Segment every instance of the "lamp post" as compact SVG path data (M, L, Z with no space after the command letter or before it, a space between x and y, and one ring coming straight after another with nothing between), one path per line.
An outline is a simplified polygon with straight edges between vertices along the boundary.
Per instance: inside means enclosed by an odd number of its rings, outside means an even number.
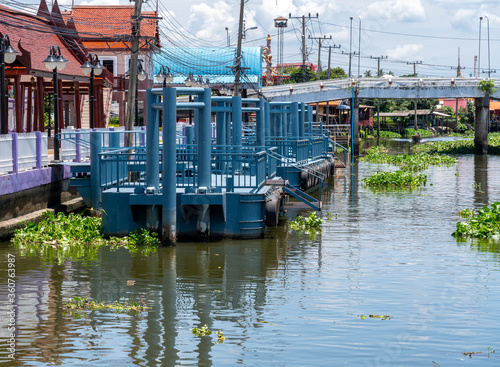
M481 72L480 69L481 51L481 24L483 17L480 17L479 24L479 42L478 59L478 68L477 77L480 77Z
M1 84L0 99L0 112L1 116L0 120L1 124L1 134L7 134L7 120L6 116L5 91L5 63L10 64L14 62L18 53L10 44L10 40L8 35L4 35L0 41L0 79Z
M138 105L139 81L143 81L147 78L147 74L143 66L142 61L141 59L138 59L138 63L137 68L138 72L137 75L137 85L135 97L135 118L136 124L137 124L139 120ZM143 125L142 123L141 126Z
M488 49L488 80L490 77L491 72L490 61L490 40L489 23L489 18L486 14L485 17L487 20L487 25Z
M230 38L229 31L228 27L225 27L226 33L227 43L227 47L230 47Z
M250 30L255 30L259 28L257 26L253 26L255 27L252 27L244 29L244 31L242 37L244 39L246 39L246 32Z
M81 66L82 72L86 75L90 75L90 88L89 92L90 114L90 128L93 129L94 127L94 76L98 76L102 74L104 67L99 60L97 55L88 54L85 63Z
M54 100L54 159L59 162L59 109L58 82L57 73L58 69L63 70L66 66L67 60L61 55L61 51L59 46L51 46L49 54L45 60L43 61L47 69L53 71L53 78Z
M360 75L360 54L361 36L361 16L359 16L359 34L358 51L358 74L357 76L359 79Z
M164 89L166 87L166 83L172 83L173 79L174 78L172 73L171 73L169 68L164 66L161 66L159 73L156 75L156 79L157 83L161 83L163 86ZM168 70L168 72L167 73L164 71Z

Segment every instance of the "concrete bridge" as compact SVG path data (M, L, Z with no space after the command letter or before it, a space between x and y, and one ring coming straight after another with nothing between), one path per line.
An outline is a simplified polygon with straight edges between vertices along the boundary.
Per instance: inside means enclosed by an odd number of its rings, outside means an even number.
M487 154L488 139L489 105L490 99L500 99L500 91L487 95L478 88L479 82L483 79L477 78L400 78L387 76L380 78L335 79L296 84L290 84L278 86L264 87L262 92L266 99L275 102L298 102L311 103L343 99L351 99L353 114L353 135L352 140L354 153L359 154L359 124L358 117L359 99L418 99L427 98L431 99L446 98L474 98L476 110L475 133L475 147L478 154ZM496 86L500 86L500 79L493 79Z

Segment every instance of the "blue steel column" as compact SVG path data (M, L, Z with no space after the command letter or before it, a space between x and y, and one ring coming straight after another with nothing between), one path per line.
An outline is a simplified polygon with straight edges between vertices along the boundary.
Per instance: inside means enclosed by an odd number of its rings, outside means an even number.
M269 102L265 102L265 143L271 135L271 128L270 130L271 124L271 111L270 113L271 106Z
M101 205L101 175L99 155L102 151L102 132L98 131L90 131L90 149L91 171L91 176L90 180L91 186L91 205L94 210L98 210Z
M301 102L299 108L300 108L299 113L299 137L302 138L305 136L304 130L305 116L305 103Z
M211 90L207 88L202 94L200 99L204 103L204 107L199 112L200 117L199 121L198 160L198 197L200 201L200 205L198 205L197 236L201 239L208 239L210 236L210 206L206 200L202 197L203 193L208 193L211 186Z
M165 245L174 245L176 242L176 177L176 94L176 88L163 88L163 115L164 119L163 128L163 150L162 173L163 194L162 199L162 243Z
M292 137L294 138L298 138L300 134L299 133L299 107L298 102L292 102L291 109L292 132Z
M194 129L193 125L186 125L185 128L186 144L188 145L188 149L193 149L194 141Z
M146 167L146 183L147 191L150 192L153 187L153 194L158 194L159 190L159 111L152 108L152 104L159 98L153 95L152 91L149 88L146 93ZM149 205L146 209L146 226L151 230L156 232L159 231L159 207L155 205Z
M211 185L211 89L206 88L201 97L202 102L206 105L199 111L198 132L198 187L204 187L208 190Z
M115 130L114 128L110 128L109 131L110 131L109 136L109 147L112 148L116 148L116 149L120 148L120 134L116 132L114 132Z
M146 114L147 118L146 127L146 187L154 187L156 193L158 193L159 187L159 140L158 111L153 109L152 106L156 99L149 88L146 93Z
M222 146L226 145L226 129L225 122L226 112L216 112L216 145L219 145L218 151L221 152L223 148ZM217 155L216 159L217 161L216 166L219 171L223 169L223 156ZM226 103L222 102L217 102L217 107L224 107Z
M240 158L238 154L241 152L242 138L242 99L239 95L232 98L232 116L233 138L233 153L235 153L232 160L233 162L233 174L236 170L240 170L241 166Z
M265 146L266 128L266 105L263 99L261 97L258 104L259 110L256 114L256 146L263 147Z

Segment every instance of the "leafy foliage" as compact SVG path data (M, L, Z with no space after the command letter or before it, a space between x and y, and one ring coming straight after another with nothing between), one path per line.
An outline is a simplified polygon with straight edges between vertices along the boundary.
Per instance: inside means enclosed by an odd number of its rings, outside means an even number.
M403 137L399 133L391 131L380 131L380 137L383 138L399 138Z
M422 138L428 138L433 136L434 135L431 131L424 129L417 129L419 130L411 129L407 129L409 130L405 130L405 135L410 137L419 133Z
M426 153L431 154L435 153L442 154L474 154L475 152L474 142L471 138L470 140L439 141L431 142L427 142L414 147L414 151L421 153ZM500 135L496 133L490 133L488 136L489 141L488 150L488 154L500 155Z
M402 171L413 172L425 170L432 165L442 165L449 166L457 163L457 159L446 155L420 153L409 155L410 154L396 155L391 155L386 153L386 148L382 146L374 146L368 150L367 156L360 158L371 163L386 163L399 166Z
M198 327L193 328L191 329L192 333L196 336L206 336L211 335L212 331L210 330L206 324L203 326L198 328Z
M321 226L321 223L323 223L323 220L317 216L316 212L311 212L310 211L309 216L305 217L298 215L295 220L291 221L290 224L290 229L295 230L319 230Z
M370 188L381 189L412 189L420 187L426 184L427 180L427 175L399 170L394 172L378 172L369 177L362 180L363 184Z
M493 79L489 79L487 80L483 80L479 81L478 86L477 88L483 92L484 93L495 93L497 90L496 86L495 88L495 83Z
M500 202L495 202L489 206L491 207L486 206L479 210L467 209L460 211L459 216L467 220L459 222L456 225L456 230L452 235L456 237L461 237L484 238L500 235Z
M86 298L75 297L72 299L67 300L65 306L67 310L74 311L92 310L90 311L99 310L105 311L108 310L114 311L117 313L139 313L151 308L135 302L131 304L127 302L122 302L124 303L117 302L109 304L102 302L97 302L93 300L89 300Z
M39 223L27 222L24 227L15 231L12 240L13 244L24 254L30 256L39 256L43 259L48 260L56 257L60 262L64 262L67 258L89 260L97 259L99 248L108 245L112 248L125 247L130 251L146 253L155 251L160 243L156 233L151 233L144 229L139 229L133 232L128 236L123 238L112 237L108 239L102 234L102 218L78 214L72 214L66 215L62 213L54 214L47 210Z

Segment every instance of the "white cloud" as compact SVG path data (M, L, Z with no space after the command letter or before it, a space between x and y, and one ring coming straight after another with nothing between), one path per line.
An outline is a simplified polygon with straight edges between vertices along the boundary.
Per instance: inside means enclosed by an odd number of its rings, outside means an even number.
M363 15L369 19L377 19L381 21L390 21L395 20L405 22L416 22L425 20L426 16L426 12L421 0L381 0L373 3L367 6L366 10Z
M206 3L195 4L190 7L189 28L195 35L201 39L214 41L219 40L225 40L226 35L225 27L229 27L230 29L234 29L234 25L238 21L233 16L233 6L227 2L222 0L210 5Z
M393 49L387 50L386 53L391 59L402 60L412 60L417 61L421 58L420 51L424 49L424 46L421 44L408 44L404 45L400 45Z

